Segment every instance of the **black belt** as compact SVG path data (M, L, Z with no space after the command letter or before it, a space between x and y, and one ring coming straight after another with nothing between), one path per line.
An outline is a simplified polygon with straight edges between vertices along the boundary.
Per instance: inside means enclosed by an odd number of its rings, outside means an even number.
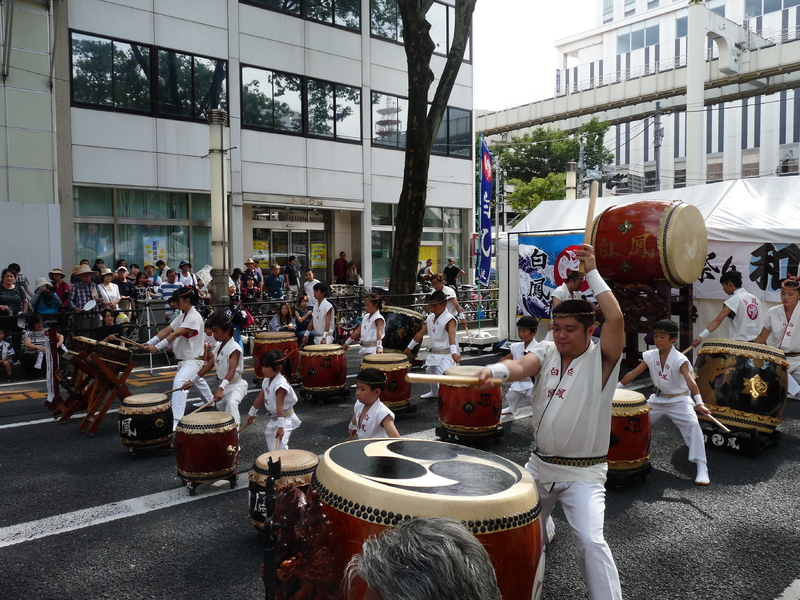
M564 466L581 467L588 467L603 463L607 461L607 456L576 458L552 456L542 454L537 451L535 451L536 456L541 460L546 463Z

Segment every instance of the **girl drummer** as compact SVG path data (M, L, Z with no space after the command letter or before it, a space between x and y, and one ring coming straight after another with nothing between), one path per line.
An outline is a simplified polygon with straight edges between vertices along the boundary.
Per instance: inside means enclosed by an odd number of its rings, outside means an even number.
M261 358L262 371L264 378L262 385L262 389L248 413L247 426L255 421L258 410L264 405L269 419L265 431L268 451L285 450L289 448L288 443L292 431L300 426L301 422L295 413L293 408L297 401L297 396L286 378L282 373L282 369L288 364L285 354L280 350L275 349L265 353Z
M143 346L145 351L152 353L164 350L171 344L178 363L178 370L173 381L172 407L175 427L184 415L187 392L182 386L192 379L206 402L213 402L213 397L210 389L204 378L193 380L203 366L204 338L204 321L195 308L199 301L199 296L195 287L182 287L174 292L172 298L176 300L178 308L181 312L169 325L160 331Z
M782 282L780 291L781 305L771 308L767 313L764 327L754 343L771 345L784 351L789 364L788 391L788 396L795 399L800 399L800 333L793 328L800 325L800 308L798 302L800 298L800 277L790 276Z
M233 336L234 331L233 324L229 317L222 315L215 318L210 324L213 337L217 344L213 352L213 362L206 363L194 377L183 385L183 390L188 390L204 376L215 366L217 377L220 381L219 386L215 392L213 398L219 411L231 414L238 428L240 424L239 406L247 392L248 386L246 381L242 377L244 362L241 346L237 343Z
M363 355L372 354L379 354L383 353L382 342L384 336L385 324L385 320L380 311L382 307L382 301L380 297L374 294L368 294L364 299L364 313L361 324L355 328L345 343L344 348L346 352L354 341L361 335L360 348L359 354Z

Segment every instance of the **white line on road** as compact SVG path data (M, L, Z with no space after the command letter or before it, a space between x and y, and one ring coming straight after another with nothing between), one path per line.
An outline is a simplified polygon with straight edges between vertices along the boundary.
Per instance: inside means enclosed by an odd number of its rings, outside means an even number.
M776 600L800 600L800 579L793 582Z

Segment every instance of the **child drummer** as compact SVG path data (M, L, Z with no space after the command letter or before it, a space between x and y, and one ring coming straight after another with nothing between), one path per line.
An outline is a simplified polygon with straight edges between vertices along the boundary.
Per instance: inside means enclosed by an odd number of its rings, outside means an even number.
M539 343L535 338L538 327L538 319L528 316L524 316L517 321L518 336L521 341L510 344L510 353L501 359L501 361L517 360L532 350ZM533 386L533 379L528 377L519 381L514 382L506 395L507 407L502 411L502 415L512 415L517 412L521 402L526 399L530 402Z
M351 420L348 429L350 439L390 438L397 438L401 437L394 423L394 413L380 401L380 395L386 384L386 376L384 372L374 368L365 368L360 371L356 379L356 402L354 406L354 415Z
M360 337L360 349L359 354L363 355L370 354L378 354L383 353L382 342L384 336L385 324L385 320L380 311L382 307L382 300L377 294L368 294L364 299L364 312L361 323L353 331L344 344L344 350L347 351L354 341Z
M265 353L261 358L262 373L264 374L262 389L248 413L247 426L255 421L258 410L264 405L269 419L265 429L268 451L285 450L289 448L288 444L292 431L300 426L301 422L295 413L293 408L298 399L296 394L282 372L283 368L288 364L285 354L280 350L275 349Z
M669 320L660 320L653 327L655 349L643 353L642 361L638 366L623 377L616 386L620 388L632 382L648 367L654 383L654 391L648 400L651 409L650 416L651 426L655 425L661 416L665 415L678 427L689 450L689 460L696 463L698 471L694 482L698 485L706 485L710 484L703 435L696 413L707 415L711 413L704 404L686 356L675 349L673 345L678 337L679 329L677 324Z

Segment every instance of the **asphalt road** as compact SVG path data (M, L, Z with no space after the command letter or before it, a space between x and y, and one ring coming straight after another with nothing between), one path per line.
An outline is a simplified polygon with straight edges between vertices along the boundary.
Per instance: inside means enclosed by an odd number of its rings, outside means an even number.
M155 452L132 457L117 437L117 413L110 413L92 438L78 433L78 421L55 423L42 406L43 381L5 386L0 390L0 462L3 475L0 518L0 597L10 600L263 598L259 572L264 545L247 518L247 473L257 456L266 451L262 421L242 432L238 487L232 491L227 482L201 486L192 498L175 473L175 457ZM702 599L706 600L800 598L795 582L800 576L800 483L800 402L790 400L781 424L782 442L751 458L709 449L710 487L694 486L694 469L677 429L665 419L654 428L651 447L653 471L645 480L607 493L606 535L619 569L624 596L629 599ZM296 410L304 424L292 434L291 447L320 454L344 439L355 395L348 401L322 405L300 401ZM570 529L556 509L557 538L548 549L543 600L588 598L576 566ZM505 423L505 435L480 447L522 465L526 461L530 439L530 406L524 406L520 417ZM428 386L414 385L416 415L398 415L397 426L403 436L433 438L438 415L435 401L418 399ZM136 370L129 381L134 394L170 390L171 371ZM466 355L464 365L495 362L496 354ZM355 374L361 361L352 349L348 358L349 373ZM245 413L257 392L251 390L241 408Z

